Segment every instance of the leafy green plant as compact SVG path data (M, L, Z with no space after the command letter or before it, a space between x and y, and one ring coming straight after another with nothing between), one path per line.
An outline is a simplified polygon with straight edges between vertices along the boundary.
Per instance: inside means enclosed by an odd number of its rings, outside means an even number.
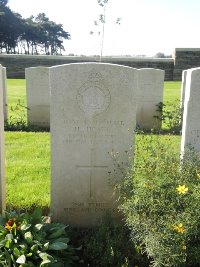
M106 216L98 223L96 227L92 228L78 229L73 230L72 234L73 236L72 240L76 242L76 246L82 246L80 253L81 262L80 266L89 267L89 266L94 267L94 266L103 267L107 266L112 267L148 267L148 260L145 256L138 253L137 249L134 245L130 238L130 232L128 228L122 224L117 223L112 220L110 216Z
M136 146L136 156L139 152L140 157L135 157L133 166L121 185L119 189L121 197L120 199L122 203L120 208L124 215L127 224L131 230L131 236L134 243L140 247L141 251L147 254L151 260L151 266L156 267L160 266L181 267L189 267L200 266L200 190L200 158L193 150L189 149L185 154L184 161L180 162L180 155L172 149L169 150L169 146L157 135L157 143L146 142L146 136L143 136L143 141Z
M12 114L6 122L5 120L5 127L4 125L5 130L10 131L25 131L29 132L30 131L35 131L33 132L39 131L43 132L45 131L49 131L49 127L41 127L33 125L28 124L27 121L27 113L28 107L26 107L22 102L21 104L20 98L15 106L11 106L11 112Z
M13 131L19 130L19 131L23 130L27 128L27 124L26 113L27 107L26 107L22 104L20 100L18 100L17 104L13 107L12 105L11 107L11 111L13 115L11 115L7 121L5 123L5 130L10 130L8 131L15 130Z
M40 209L37 209L30 215L26 213L17 214L16 212L6 212L5 217L1 216L0 227L0 266L17 267L17 266L24 267L53 266L64 267L73 266L73 264L77 259L74 248L69 245L69 239L66 231L66 227L64 224L56 223L46 223L47 218L43 217Z
M162 102L161 102L157 105L159 113L160 113L160 117L158 116L154 116L157 118L161 120L163 125L164 130L165 129L167 129L168 132L173 133L180 134L182 125L182 118L183 110L180 106L180 101L178 100L173 101L173 103L169 102L164 103Z

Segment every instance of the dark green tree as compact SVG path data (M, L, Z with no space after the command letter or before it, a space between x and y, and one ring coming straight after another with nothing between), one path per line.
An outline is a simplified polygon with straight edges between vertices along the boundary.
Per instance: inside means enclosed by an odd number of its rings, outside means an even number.
M1 52L5 51L7 53L16 53L16 49L21 31L22 23L22 19L20 14L11 11L9 7L6 6L8 2L7 0L0 0L0 12L1 10L2 14L0 17L0 50Z
M58 24L48 19L44 13L39 13L35 19L35 20L38 24L38 25L40 32L41 40L40 40L44 47L45 53L48 54L55 55L60 53L61 55L61 51L64 50L63 44L63 40L66 39L70 39L70 35L68 32L64 31L62 24Z
M0 0L0 53L4 52L9 53L15 53L36 54L42 53L54 55L60 54L64 49L63 43L64 39L70 39L70 34L64 30L62 24L58 24L52 21L43 13L38 14L35 18L32 16L26 19L23 19L20 14L13 12L7 5L9 0Z

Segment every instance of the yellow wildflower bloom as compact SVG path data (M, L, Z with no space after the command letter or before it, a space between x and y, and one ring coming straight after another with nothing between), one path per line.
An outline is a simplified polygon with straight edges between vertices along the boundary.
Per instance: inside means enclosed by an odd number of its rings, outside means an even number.
M180 185L175 189L177 190L179 194L184 194L188 192L188 187L187 187L184 185Z
M200 180L200 172L198 170L197 174L197 178L199 178Z
M179 224L175 226L174 227L174 231L175 229L178 233L182 233L181 234L185 232L185 230L182 223Z

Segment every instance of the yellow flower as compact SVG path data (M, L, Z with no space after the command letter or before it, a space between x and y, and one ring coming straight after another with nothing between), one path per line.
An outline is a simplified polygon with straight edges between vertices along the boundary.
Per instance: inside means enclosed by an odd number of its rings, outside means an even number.
M179 194L184 194L188 192L188 187L187 187L184 185L180 185L175 189L177 190Z
M197 174L197 178L199 178L200 180L200 172L198 170Z
M11 232L13 228L16 224L15 225L15 220L13 219L9 219L6 224L5 226L5 230L6 229Z
M185 232L185 230L182 223L179 224L175 226L174 227L174 231L175 229L178 233L182 233L181 234Z
M144 185L145 188L151 189L152 187L150 183L149 182L145 182Z

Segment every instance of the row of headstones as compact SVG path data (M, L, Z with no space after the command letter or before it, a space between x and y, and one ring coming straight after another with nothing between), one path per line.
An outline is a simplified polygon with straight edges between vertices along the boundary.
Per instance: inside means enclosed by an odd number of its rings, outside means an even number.
M102 216L108 212L114 217L118 217L116 198L113 188L117 180L122 178L122 174L118 170L117 165L126 168L129 164L129 156L134 153L133 136L136 125L136 104L138 97L138 70L129 67L107 64L89 63L91 64L71 64L49 68L50 99L51 141L51 209L53 216L53 220L64 222L76 226L90 226L95 224ZM198 90L200 82L200 69L188 71L186 91L185 95L183 133L182 144L187 145L189 139L184 143L191 131L196 138L195 149L200 145L197 134L199 109L198 104L199 95ZM1 205L5 199L4 182L3 129L3 91L0 86L0 131ZM186 128L191 126L190 131Z
M145 129L160 128L161 126L160 114L158 104L163 101L164 73L164 71L156 69L147 68L145 69L137 69L138 80L137 84L133 90L137 87L138 88L137 99L137 110L136 123L139 128ZM51 68L45 67L32 67L25 70L26 84L27 104L28 108L27 113L28 123L32 125L44 127L50 127L50 82L49 77ZM73 73L70 75L74 75L75 79L79 79L78 73ZM69 64L69 68L73 68L73 64ZM101 82L99 79L99 85ZM120 89L123 90L123 87Z

